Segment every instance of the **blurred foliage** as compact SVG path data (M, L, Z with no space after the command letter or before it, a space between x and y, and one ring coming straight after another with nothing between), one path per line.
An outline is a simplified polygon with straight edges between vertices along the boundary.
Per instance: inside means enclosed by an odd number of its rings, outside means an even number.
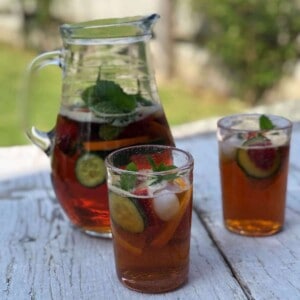
M291 72L296 62L299 58L300 42L300 2L296 0L229 0L225 1L221 0L192 0L193 10L204 21L203 32L199 35L197 40L203 47L207 47L230 71L234 79L234 89L237 96L249 101L254 104L260 100L266 90L278 81L284 72Z
M50 130L55 124L57 112L59 110L60 98L61 71L53 66L42 70L30 81L31 85L25 88L26 68L36 53L28 50L21 49L6 45L0 43L0 81L2 98L0 102L1 119L0 126L0 146L6 146L29 143L25 135L25 126L37 125L40 130Z
M0 80L2 100L0 102L1 119L0 126L0 146L7 146L30 143L25 134L25 130L33 125L42 130L49 131L55 124L60 105L61 85L61 70L55 66L50 66L39 71L36 76L32 76L29 82L26 81L26 67L37 54L36 52L12 47L0 43ZM192 93L188 87L179 82L171 82L158 84L161 100L170 125L177 125L203 118L225 114L230 114L245 109L244 104L236 101L224 101L224 99L217 99L211 95L203 93Z
M25 45L29 48L33 48L39 51L45 51L51 44L51 39L53 39L53 34L57 36L57 28L61 21L54 17L51 11L51 5L54 0L19 0L21 5L21 13L23 20L23 29L24 39Z

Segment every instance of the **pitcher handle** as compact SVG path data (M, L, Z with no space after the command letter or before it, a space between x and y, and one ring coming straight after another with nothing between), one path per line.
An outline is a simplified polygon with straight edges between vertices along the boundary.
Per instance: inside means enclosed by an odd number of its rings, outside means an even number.
M54 50L56 51L46 52L34 58L28 67L25 82L25 95L26 99L28 94L27 87L28 89L30 79L33 74L43 68L50 65L56 65L62 68L62 54L61 50ZM37 146L42 150L49 156L52 151L53 142L55 134L55 128L47 132L42 131L38 129L34 126L31 126L31 128L26 128L26 134L30 141Z

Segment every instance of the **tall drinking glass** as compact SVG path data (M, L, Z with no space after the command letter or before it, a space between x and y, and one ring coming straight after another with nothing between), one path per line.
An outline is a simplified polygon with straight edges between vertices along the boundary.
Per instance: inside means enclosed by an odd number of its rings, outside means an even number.
M225 117L218 121L219 158L224 222L227 229L239 234L253 236L265 236L273 234L282 229L284 222L289 159L290 140L292 129L292 123L288 120L282 117L273 115L247 114L242 114Z
M174 147L150 145L131 147L115 151L107 157L106 162L108 177L109 203L117 277L124 285L137 291L151 293L158 293L176 289L188 280L192 199L193 159L190 154Z

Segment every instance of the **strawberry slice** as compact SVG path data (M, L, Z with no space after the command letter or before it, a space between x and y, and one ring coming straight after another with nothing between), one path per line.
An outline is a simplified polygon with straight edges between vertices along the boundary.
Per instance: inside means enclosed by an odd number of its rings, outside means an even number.
M259 134L255 131L251 131L247 133L247 138L246 139L248 140L254 138L256 138L258 135Z
M147 220L147 225L150 226L156 223L155 220L157 216L155 214L153 207L153 199L146 197L148 198L141 198L138 200L143 210ZM132 193L138 196L148 196L148 188L146 187L139 187Z
M141 198L139 199L139 203L141 207L142 208L147 221L147 227L161 225L163 222L158 216L155 212L153 205L153 200L154 199L146 197L148 198ZM140 188L136 190L135 190L134 194L140 196L148 196L148 188L146 187L142 188Z
M271 176L275 174L280 167L281 161L280 152L279 154L278 148L274 146L270 140L262 136L258 136L245 141L241 148L238 149L237 154L237 162L240 167L244 170L247 175L256 178L266 178Z
M272 167L276 158L277 154L277 152L275 148L271 148L267 147L273 145L272 144L271 142L266 140L266 141L255 144L251 146L261 147L265 147L267 148L259 148L253 149L249 148L248 151L248 155L251 161L259 168L265 170L267 170Z
M148 188L146 187L138 187L133 191L133 195L134 194L138 196L147 196L148 194Z
M141 154L136 154L131 156L131 161L137 165L138 170L145 169L151 169L151 165L149 161L145 155Z
M164 227L166 223L159 218L155 212L153 205L153 199L149 198L144 198L146 199L140 199L140 205L142 208L146 217L146 222L147 226L145 231L146 239L147 243L152 241L159 233Z
M78 136L78 124L64 117L60 119L56 128L56 143L61 151L65 154L68 155L72 155L75 153L77 144Z
M158 165L162 163L167 166L169 165L173 165L172 151L168 150L163 150L165 151L159 152L152 154L152 157L155 163Z
M158 165L163 164L167 166L172 164L173 160L172 159L171 151L167 150L165 150L160 152L156 152L152 154L147 155L143 154L136 154L131 156L131 161L135 163L136 164L138 169L152 169L151 163L150 162L149 157L151 157L155 164Z

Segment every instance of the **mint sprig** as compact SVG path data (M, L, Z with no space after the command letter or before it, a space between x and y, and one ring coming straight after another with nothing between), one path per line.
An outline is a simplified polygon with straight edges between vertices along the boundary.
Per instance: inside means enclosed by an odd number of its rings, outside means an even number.
M120 177L120 186L123 190L130 191L134 187L136 183L137 175L135 174L126 173L122 173ZM133 162L131 162L126 166L125 170L134 172L138 171L137 165Z
M107 80L102 80L100 77L100 73L99 71L95 84L86 88L81 94L81 97L85 103L96 115L111 114L124 114L133 113L138 105L139 104L143 106L149 106L153 103L141 96L140 91L136 94L129 94L124 91L121 86L113 81Z
M124 92L122 88L117 84L112 81L103 80L97 79L96 84L84 90L82 94L82 98L85 102L96 114L98 113L103 114L103 113L107 114L130 113L135 109L137 104L135 95L130 95Z
M174 169L176 169L176 166L172 165L165 165L164 163L156 164L152 157L151 156L147 156L147 159L151 166L153 171L155 172L159 172L168 171ZM177 178L178 177L177 174L173 173L172 174L160 175L155 176L155 180L150 183L150 185L153 185L158 183L164 180L173 180Z
M122 173L120 177L120 187L124 190L129 191L133 189L135 187L137 179L137 175L132 173ZM176 169L176 166L172 165L165 165L164 163L156 164L152 157L147 155L147 159L151 167L154 172L161 172ZM149 185L153 185L165 180L167 181L177 179L178 175L174 173L174 174L159 175L155 175L153 179L148 182ZM136 163L132 162L131 162L126 166L125 170L135 172L139 171L138 170Z
M259 125L261 130L271 130L275 128L275 126L272 122L269 117L263 114L263 115L260 116L259 121Z

